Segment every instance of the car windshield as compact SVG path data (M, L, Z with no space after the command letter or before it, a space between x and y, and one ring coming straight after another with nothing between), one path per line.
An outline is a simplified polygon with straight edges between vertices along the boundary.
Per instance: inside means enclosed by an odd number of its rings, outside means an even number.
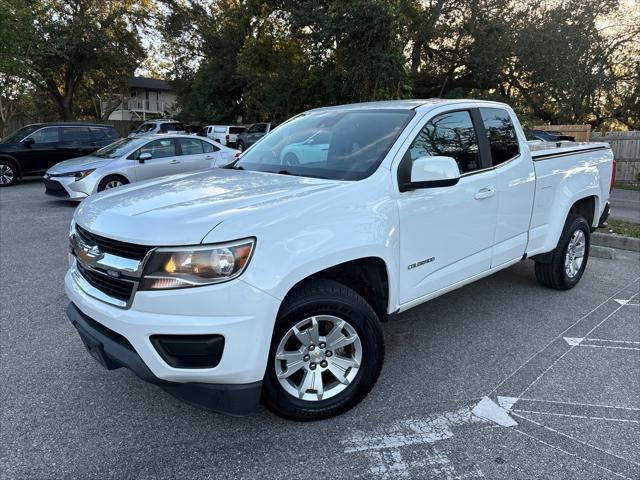
M378 166L414 113L410 110L373 109L369 110L358 109L356 110L333 110L312 112L301 115L281 125L244 153L230 168L340 180L360 180L372 174Z
M126 138L117 141L93 153L92 156L103 158L118 158L139 147L144 143L148 141L148 139L140 138Z
M41 126L26 126L22 128L5 137L0 140L0 143L12 143L20 140L36 130Z

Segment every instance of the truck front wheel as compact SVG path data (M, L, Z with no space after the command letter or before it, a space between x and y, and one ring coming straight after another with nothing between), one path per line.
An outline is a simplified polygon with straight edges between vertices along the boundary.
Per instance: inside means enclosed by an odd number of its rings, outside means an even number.
M563 231L557 246L547 262L535 261L535 272L538 282L547 287L559 290L567 290L572 288L580 281L587 264L590 245L590 228L588 222L583 216L571 213L568 217Z
M350 288L331 280L314 280L291 295L282 306L275 328L263 388L263 403L278 415L291 419L306 421L331 417L347 411L361 401L373 387L380 373L384 358L384 340L376 313L363 298Z

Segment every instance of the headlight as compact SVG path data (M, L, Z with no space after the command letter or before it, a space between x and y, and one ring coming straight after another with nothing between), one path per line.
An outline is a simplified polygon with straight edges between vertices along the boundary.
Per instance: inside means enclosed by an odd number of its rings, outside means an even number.
M233 279L241 275L249 262L255 245L255 239L251 238L223 244L186 247L175 247L159 248L154 251L146 264L140 286L140 290L150 290L184 288L219 283Z
M95 171L95 169L90 169L88 170L66 173L55 175L58 176L62 176L75 177L75 180L78 181L84 179Z

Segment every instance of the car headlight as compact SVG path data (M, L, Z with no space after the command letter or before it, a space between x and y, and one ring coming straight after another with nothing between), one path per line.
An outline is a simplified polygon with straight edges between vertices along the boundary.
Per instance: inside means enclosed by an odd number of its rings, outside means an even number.
M220 283L240 276L249 262L255 246L255 239L251 238L222 244L187 247L173 247L159 248L153 251L145 266L139 290L151 290L185 288Z
M64 176L69 177L74 177L76 181L82 180L91 174L96 170L95 169L91 169L87 170L60 174L55 175L60 177Z

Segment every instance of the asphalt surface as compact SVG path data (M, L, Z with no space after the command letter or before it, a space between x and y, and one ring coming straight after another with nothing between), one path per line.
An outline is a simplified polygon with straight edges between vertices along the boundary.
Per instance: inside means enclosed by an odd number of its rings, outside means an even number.
M283 420L262 409L249 418L230 418L189 407L123 369L106 372L87 354L64 313L67 302L62 287L67 261L66 235L74 207L46 197L40 182L28 182L0 191L0 334L1 386L0 479L87 479L254 478L319 479L368 478L497 479L640 479L640 315L638 306L640 263L638 255L618 250L617 260L591 259L581 283L568 293L541 288L536 282L530 260L415 308L383 326L387 347L386 362L377 386L362 404L336 419L306 424Z
M611 217L622 220L635 223L640 223L640 191L634 190L618 189L614 189L611 196Z

